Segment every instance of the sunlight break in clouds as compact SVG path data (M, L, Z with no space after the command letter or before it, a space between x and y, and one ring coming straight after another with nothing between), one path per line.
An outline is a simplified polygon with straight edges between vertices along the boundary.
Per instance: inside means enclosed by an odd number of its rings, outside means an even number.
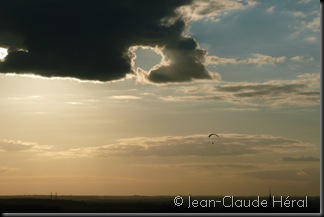
M4 61L5 57L9 54L8 53L7 49L0 47L0 61Z

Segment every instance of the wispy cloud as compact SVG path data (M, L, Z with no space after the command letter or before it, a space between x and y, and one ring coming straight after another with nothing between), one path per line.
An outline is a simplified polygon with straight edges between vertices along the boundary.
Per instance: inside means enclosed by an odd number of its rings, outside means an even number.
M307 62L312 61L315 59L313 57L305 58L307 57L299 56L293 56L295 57L291 57L290 59L291 61L300 62L298 63L309 61Z
M193 3L187 6L183 6L178 9L178 12L187 20L191 21L202 20L202 19L217 22L219 21L219 16L235 10L243 10L247 8L252 7L258 4L258 2L253 0L244 0L240 1L234 0L220 0L216 1L212 0L194 0Z
M312 106L319 105L320 101L320 78L319 74L306 74L300 75L295 80L272 80L264 82L228 82L218 85L208 84L197 86L182 87L177 91L185 95L161 97L162 100L169 101L184 101L188 102L217 100L233 104L253 106L258 107L263 106L276 108L287 105L308 106Z
M320 14L318 13L316 17L310 21L306 23L306 28L315 32L320 32Z
M208 56L207 55L205 64L208 65L215 65L236 64L244 64L265 65L274 65L274 64L286 62L288 60L294 61L297 62L311 61L314 59L312 58L308 58L301 56L294 56L290 58L288 58L284 56L277 57L273 57L268 55L260 54L252 54L252 57L247 59L226 58L221 57L217 56Z
M216 56L207 56L205 65L209 65L228 64L246 64L265 65L272 65L276 63L281 63L286 61L288 59L284 56L278 57L274 57L262 54L255 53L257 54L252 54L252 57L247 59L243 59L239 60L234 58L223 58Z
M304 12L300 11L285 11L287 10L283 11L282 10L281 14L288 14L286 15L298 18L302 18L306 17L306 14Z
M137 100L142 98L138 96L128 95L119 95L117 96L111 96L112 99L119 99L124 100L122 99L127 100Z
M295 161L293 162L300 161L304 162L307 161L313 161L317 162L321 160L320 159L316 157L310 156L304 156L300 157L283 157L283 161Z
M314 36L308 36L310 37L306 37L305 40L305 41L313 43L318 41L318 38Z
M74 101L65 102L68 104L73 105L82 105L85 103L81 102Z
M8 100L37 100L41 99L41 96L37 95L30 95L32 96L18 97L11 97L5 98Z
M133 156L156 156L160 157L181 156L229 156L252 155L260 153L274 153L279 154L290 153L302 153L306 151L316 151L317 149L314 144L306 143L298 140L275 136L269 135L237 134L228 134L223 133L219 138L213 142L205 135L177 136L149 137L139 137L119 140L117 143L100 146L70 149L65 151L51 152L45 152L40 155L49 157L58 158L103 157L116 156L126 157Z
M313 0L299 0L298 3L299 4L307 4L311 2Z
M18 168L14 168L10 167L0 166L0 173L3 173L10 172L18 170Z
M274 13L275 6L272 6L268 8L267 7L266 12L270 14Z
M295 31L294 32L290 34L288 38L289 40L294 39L298 37L303 37L305 40L310 42L319 40L320 24L320 10L316 10L306 14L301 14L297 12L294 12L296 18L296 22L295 24L288 27ZM299 15L299 16L296 15L300 14Z
M11 152L22 151L35 152L39 152L50 149L51 147L52 146L44 145L40 145L34 142L29 142L18 140L8 140L2 139L4 140L0 140L0 151L6 151Z

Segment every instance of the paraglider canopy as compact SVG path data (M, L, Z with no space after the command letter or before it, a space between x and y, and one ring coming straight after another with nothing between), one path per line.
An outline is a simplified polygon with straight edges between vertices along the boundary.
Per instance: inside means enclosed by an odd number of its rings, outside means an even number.
M208 137L210 137L214 135L218 137L220 137L216 134L212 133L211 135L210 133Z

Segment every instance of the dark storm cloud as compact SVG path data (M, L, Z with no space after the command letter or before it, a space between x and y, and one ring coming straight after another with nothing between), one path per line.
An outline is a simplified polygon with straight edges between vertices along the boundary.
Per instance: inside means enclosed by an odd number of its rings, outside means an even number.
M185 81L189 81L193 78L198 79L206 79L210 78L210 76L202 63L205 61L206 51L197 48L197 43L191 38L183 38L167 45L164 50L164 55L171 61L170 65L162 66L155 70L150 72L149 79L154 82L161 82L176 81L180 82Z
M164 66L152 72L147 78L154 82L164 82L187 81L197 78L211 78L203 65L205 52L197 48L197 43L191 38L182 36L185 26L184 21L176 14L175 9L180 6L189 4L191 0L165 0L161 1L141 0L61 0L0 0L0 47L9 48L9 53L4 62L0 62L0 72L33 73L48 77L73 77L81 79L108 81L123 78L128 73L132 72L131 61L132 55L128 52L129 47L137 45L164 47L164 55L173 62L168 66Z

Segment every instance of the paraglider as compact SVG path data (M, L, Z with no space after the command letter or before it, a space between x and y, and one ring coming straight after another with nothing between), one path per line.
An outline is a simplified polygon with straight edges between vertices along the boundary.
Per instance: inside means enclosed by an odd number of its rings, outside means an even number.
M211 134L209 134L208 138L209 136L209 138L213 136L219 137L217 134L213 133ZM211 143L214 144L214 142Z
M211 135L210 133L208 137L210 137L214 135L218 137L220 137L216 134L212 133Z

